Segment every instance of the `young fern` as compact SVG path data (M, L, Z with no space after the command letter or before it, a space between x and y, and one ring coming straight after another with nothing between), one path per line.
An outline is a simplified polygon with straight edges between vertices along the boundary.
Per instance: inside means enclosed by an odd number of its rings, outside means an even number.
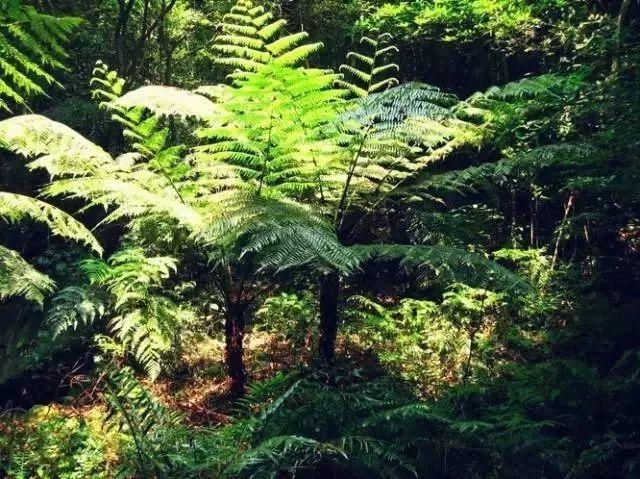
M103 369L105 376L105 389L108 409L106 423L107 427L114 428L127 434L133 439L133 453L127 456L132 462L132 469L141 473L143 477L166 477L171 470L172 463L165 454L165 449L168 445L164 440L166 435L179 426L181 417L160 404L138 380L129 368L121 368L114 364L108 363ZM121 475L128 475L126 468L130 464L121 464Z
M58 334L88 326L106 315L109 331L119 346L129 353L151 378L157 377L161 370L161 354L170 349L176 325L190 314L160 293L162 284L176 269L175 259L165 257L147 257L140 248L122 250L115 254L106 262L99 260L86 260L81 263L81 268L87 278L88 284L83 287L73 286L61 291L54 297L47 321L54 326L54 331Z

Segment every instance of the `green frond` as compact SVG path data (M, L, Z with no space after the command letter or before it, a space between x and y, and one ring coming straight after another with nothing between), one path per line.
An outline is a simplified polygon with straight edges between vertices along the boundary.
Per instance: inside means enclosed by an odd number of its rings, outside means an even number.
M530 285L521 277L504 267L477 253L471 253L462 249L439 246L405 245L356 245L350 248L359 259L362 266L369 262L390 263L396 263L407 271L417 272L418 277L425 278L432 277L449 282L464 282L470 284L478 284L485 287L511 289L529 289Z
M281 32L286 25L287 21L283 19L279 19L265 26L261 26L260 30L257 33L260 38L266 41L268 41L275 37L279 33Z
M398 47L387 44L391 37L386 34L381 34L376 41L366 37L361 38L360 44L366 46L370 52L349 52L346 59L352 63L341 65L340 72L344 73L344 77L337 85L348 90L357 98L363 98L373 93L381 92L388 88L396 86L400 83L393 75L399 71L399 66L394 63L389 63L389 56L399 53Z
M304 32L298 32L298 33L287 35L280 38L271 43L267 44L265 47L271 54L277 57L291 50L309 37L308 33Z
M247 73L257 72L270 62L277 62L281 65L293 66L298 65L319 49L322 44L300 44L308 38L307 32L300 32L292 34L283 33L286 23L284 19L273 19L273 15L265 11L263 7L253 7L240 0L224 18L221 26L222 34L217 36L212 47L214 53L212 57L214 62L219 65L229 67L232 71L231 79L245 78Z
M213 179L217 177L224 186L233 178L241 179L263 194L290 195L294 197L314 195L319 187L318 166L336 153L331 151L331 144L323 141L333 127L333 123L343 105L342 91L332 88L336 77L333 73L320 70L300 69L279 66L274 63L264 67L258 72L245 79L237 80L224 105L232 122L224 126L212 126L201 129L197 132L202 144L194 149L193 157L196 171ZM214 175L214 169L220 174Z
M286 66L298 66L309 58L313 54L324 48L322 43L313 43L315 44L310 44L299 46L280 55L275 58L274 62L279 65Z
M177 325L191 317L191 313L159 293L163 284L177 269L177 261L170 257L157 257L147 256L141 248L123 249L111 256L107 262L89 260L82 262L81 267L94 286L103 287L109 295L115 313L108 322L110 332L152 379L157 377L161 372L162 354L170 350Z
M23 297L27 300L42 306L47 295L53 292L55 284L49 277L39 272L28 263L16 252L0 245L0 300L5 300L14 297Z
M122 96L126 82L124 78L121 78L115 70L111 70L108 65L98 59L92 72L92 79L90 80L91 94L92 98L100 103L101 106L113 101Z
M289 474L295 475L298 470L304 470L325 460L329 461L339 459L346 460L347 456L345 452L333 444L299 436L276 436L265 441L256 447L238 456L225 470L225 474L231 477L272 477L274 471L285 471Z
M4 192L0 192L0 220L14 223L28 219L41 223L49 227L53 233L64 238L72 239L86 245L99 254L103 251L101 245L86 227L65 212L40 200L17 194Z
M106 209L113 208L103 223L115 221L127 218L139 218L145 215L161 215L170 217L175 219L187 227L196 228L201 224L202 220L200 213L190 205L183 203L175 190L165 177L153 173L145 174L139 170L121 179L112 179L108 177L96 176L62 180L57 181L45 188L44 193L48 196L83 199L93 206L99 206Z
M0 122L0 146L24 157L33 160L29 165L30 169L45 168L51 176L69 175L73 176L86 174L99 171L112 165L113 161L108 153L67 126L40 115L23 115L9 118Z
M47 322L53 326L55 337L70 330L76 330L90 325L105 315L105 306L103 301L89 288L85 288L78 286L72 286L61 290L54 296L51 302L51 306L47 314Z
M183 117L190 117L203 120L220 114L220 107L204 96L190 91L168 86L145 86L127 93L111 102L114 106L127 109L143 107L160 117L168 117L172 116Z
M362 63L363 64L368 66L369 67L373 67L375 60L373 57L367 56L361 53L352 51L348 53L346 57L348 60L355 59Z
M107 404L107 414L105 422L107 429L121 431L129 435L133 440L131 446L133 450L131 455L134 459L134 467L148 477L168 477L169 463L163 459L167 451L163 450L167 445L160 440L163 436L178 427L182 420L181 416L162 405L159 400L154 397L135 376L132 370L109 362L103 369L105 376L105 396Z
M63 62L66 58L66 54L61 44L66 43L70 34L81 22L79 18L63 17L55 17L39 13L34 7L24 5L18 0L4 0L0 6L0 109L9 109L11 104L25 104L31 97L45 94L44 86L60 85L51 74L53 70L64 69Z

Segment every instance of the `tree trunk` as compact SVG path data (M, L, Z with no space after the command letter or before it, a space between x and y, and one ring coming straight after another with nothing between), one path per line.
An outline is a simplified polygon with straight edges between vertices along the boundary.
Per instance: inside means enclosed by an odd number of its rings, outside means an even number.
M620 9L617 20L617 27L615 37L616 50L614 53L612 64L612 73L617 73L619 69L620 57L622 56L624 44L624 27L631 4L631 0L623 0Z
M320 279L319 288L320 314L320 343L319 345L321 358L328 364L333 362L335 354L335 349L338 325L338 301L340 289L340 282L338 273L331 272L323 275Z
M225 361L228 374L231 380L231 392L235 395L241 395L244 393L247 377L244 365L244 357L243 344L245 324L245 305L229 302L227 305L225 315Z

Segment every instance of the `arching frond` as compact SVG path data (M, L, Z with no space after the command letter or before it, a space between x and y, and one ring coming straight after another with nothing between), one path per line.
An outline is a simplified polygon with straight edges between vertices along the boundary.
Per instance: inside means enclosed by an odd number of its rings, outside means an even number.
M72 175L82 175L99 171L104 168L108 168L113 162L109 154L101 148L67 126L40 115L23 115L0 121L0 146L25 157L34 160L28 166L33 169L40 168L46 169L51 176Z
M96 239L86 227L69 215L63 211L42 201L22 195L12 193L0 192L0 220L2 220L13 223L27 219L41 223L49 227L53 233L62 237L74 240L87 245L99 254L102 254L102 247Z
M54 290L55 284L49 277L39 272L28 263L16 252L0 245L0 300L4 300L12 297L23 297L28 300L42 306L46 296Z
M221 114L220 108L206 97L199 94L178 88L166 86L144 86L131 91L112 101L112 105L126 109L143 107L160 117L168 117L172 116L197 118L201 120L215 117Z
M7 109L13 104L24 105L29 98L45 94L45 87L52 85L59 85L51 71L64 69L65 52L61 45L67 41L70 34L81 22L79 18L63 17L55 17L39 13L34 7L25 5L20 0L3 0L0 9L0 109Z
M441 246L399 245L354 245L351 249L363 265L370 262L387 263L395 263L406 270L415 272L420 277L426 278L433 277L439 278L449 282L464 282L494 289L498 288L511 289L529 289L530 287L524 279L506 268L490 260L481 254L473 253L460 249Z

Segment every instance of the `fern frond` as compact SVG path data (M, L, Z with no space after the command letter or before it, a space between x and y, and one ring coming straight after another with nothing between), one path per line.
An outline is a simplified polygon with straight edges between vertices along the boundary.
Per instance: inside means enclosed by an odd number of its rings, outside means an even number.
M220 113L220 109L209 99L199 94L178 88L166 86L145 86L129 92L112 101L114 106L126 109L144 107L159 117L169 117L174 116L186 118L190 117L203 120L214 117Z
M29 219L43 224L49 227L53 233L62 237L74 240L87 245L99 254L102 254L102 247L90 231L79 222L69 215L61 210L42 201L29 197L12 193L0 192L0 219L12 223Z
M357 245L350 247L363 265L369 262L396 263L407 271L414 271L422 278L436 277L449 282L455 281L481 285L485 287L511 289L530 289L530 285L521 277L504 267L479 254L459 249L439 246L401 245Z
M115 314L109 321L109 330L123 347L130 353L136 361L152 379L160 375L162 355L171 348L177 325L190 319L191 313L160 293L162 284L176 271L177 261L170 257L148 257L141 248L123 249L111 256L107 262L88 260L81 263L81 267L93 285L103 287L109 294Z
M91 325L105 314L105 306L102 300L95 295L90 289L77 286L72 286L61 290L54 296L51 302L51 306L47 314L47 322L53 325L54 337L70 330L76 330Z
M346 60L352 60L352 64L344 64L340 67L340 71L346 77L338 82L337 86L348 89L356 98L364 98L370 94L382 92L386 89L399 85L399 80L392 75L400 71L397 64L388 62L391 56L399 52L398 48L388 43L392 37L388 34L380 34L376 41L364 36L359 43L366 46L369 51L365 52L349 52Z
M42 306L46 296L54 290L55 284L49 277L39 272L28 263L16 252L0 245L0 300L5 300L12 297L23 297L28 300Z
M272 14L265 11L263 7L256 7L251 0L239 0L231 10L230 14L226 14L221 25L222 34L217 37L212 47L214 52L213 61L219 65L226 66L232 70L232 78L238 78L245 77L247 72L256 72L272 61L284 66L297 66L321 48L322 44L302 44L309 37L305 31L292 34L282 34L286 23L284 19L273 20Z
M29 165L30 169L44 168L53 177L64 175L76 176L97 172L113 164L112 158L104 150L70 128L60 123L39 115L23 115L0 121L0 146L24 157L33 160Z
M51 73L64 68L63 62L66 58L66 53L60 44L67 43L69 34L82 22L79 18L65 17L55 17L39 13L34 7L24 5L18 0L4 0L0 6L0 109L8 109L11 104L24 105L31 97L45 94L45 87L53 85L60 86Z

